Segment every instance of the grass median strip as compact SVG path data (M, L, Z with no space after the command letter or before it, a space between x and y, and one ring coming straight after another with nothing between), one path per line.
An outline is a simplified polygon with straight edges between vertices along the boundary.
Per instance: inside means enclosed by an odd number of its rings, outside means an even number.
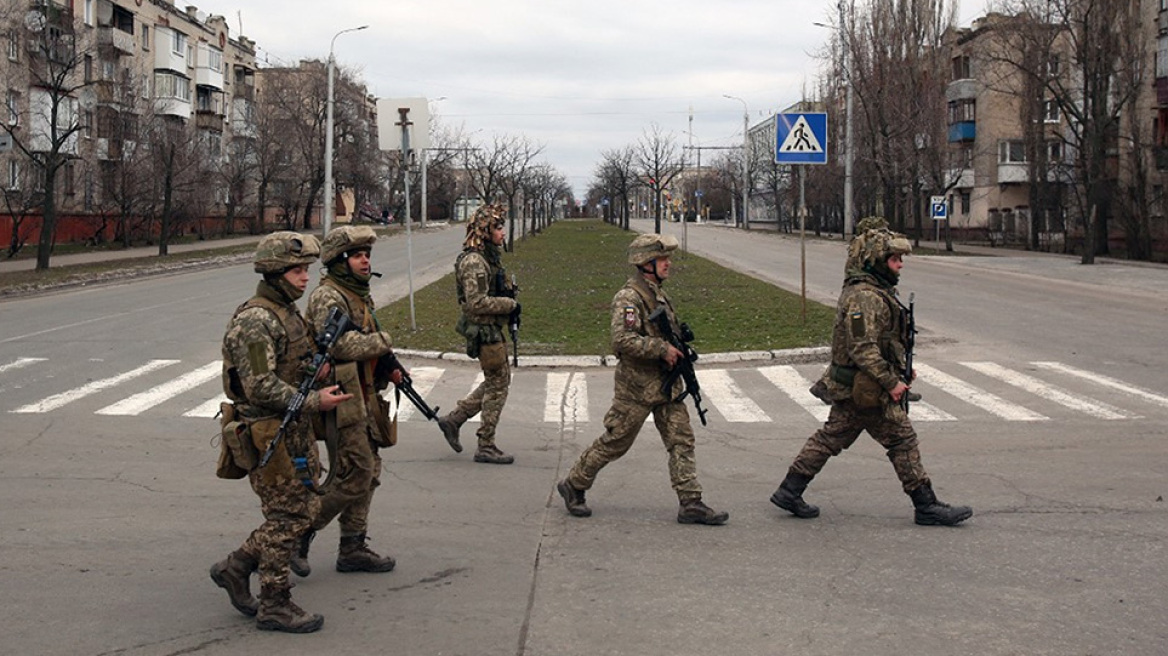
M610 353L610 305L613 296L634 270L626 261L626 247L636 235L599 221L574 220L556 222L542 233L517 243L513 253L504 254L504 265L520 287L519 300L523 307L520 346L521 355L582 355ZM666 287L683 321L688 323L696 335L693 347L703 353L780 349L829 344L834 309L808 300L806 324L801 319L801 297L691 254L678 252ZM458 317L453 265L457 253L450 253L451 274L415 293L416 332L410 329L408 297L378 310L378 318L400 348L459 352L465 350L463 340L453 329Z

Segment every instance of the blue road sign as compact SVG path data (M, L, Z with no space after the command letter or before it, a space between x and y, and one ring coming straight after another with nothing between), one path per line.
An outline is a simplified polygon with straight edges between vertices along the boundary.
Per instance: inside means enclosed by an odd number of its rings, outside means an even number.
M942 221L947 219L948 202L945 196L931 196L931 215L932 219Z
M776 115L776 139L775 162L785 164L827 164L827 113L794 113Z

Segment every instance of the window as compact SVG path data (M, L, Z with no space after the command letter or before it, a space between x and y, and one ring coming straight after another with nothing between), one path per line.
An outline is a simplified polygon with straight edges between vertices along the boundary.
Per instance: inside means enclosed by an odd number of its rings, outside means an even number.
M150 31L148 25L143 25L141 34L142 38L141 42L143 50L150 50Z
M160 72L155 74L155 96L159 98L176 98L188 102L191 100L189 79L169 73Z
M952 101L948 103L949 113L949 125L965 122L972 122L976 121L976 101L972 99Z
M83 135L86 137L92 137L93 133L94 117L94 112L91 110L85 110L84 115L84 121L82 125Z
M1054 78L1058 77L1061 71L1060 64L1060 56L1052 53L1046 63L1046 71L1048 78Z
M1046 146L1048 163L1052 165L1061 164L1063 161L1063 143L1059 140L1051 140L1046 142Z
M14 160L9 160L8 165L7 189L12 190L20 190L20 165L18 161Z
M973 143L961 143L960 147L951 151L951 167L957 169L968 169L973 168Z
M93 26L94 22L94 0L84 0L84 5L83 12L85 25Z
M966 55L960 55L952 59L952 74L954 80L968 79L972 77L971 72L970 57Z
M1155 76L1158 78L1168 77L1168 35L1163 35L1158 37L1157 44L1157 51L1155 67L1156 69Z
M67 196L73 196L75 193L75 166L71 163L67 163L63 168L63 179L64 194Z
M8 58L12 61L19 61L19 51L20 45L18 33L14 30L8 34Z
M171 48L173 53L180 56L184 56L187 52L186 35L173 29L172 31Z
M960 195L960 203L961 213L964 215L968 215L970 212L971 196L970 192L962 192Z
M83 70L84 80L87 84L93 81L93 60L91 55L85 54L83 62Z
M19 96L18 92L10 90L8 91L6 100L8 119L8 125L15 126L19 124Z
M1018 163L1023 163L1027 161L1026 159L1024 145L1022 141L1003 141L999 143L999 164Z
M1060 120L1061 114L1058 102L1054 100L1045 100L1043 103L1042 116L1043 120L1048 123L1058 123Z

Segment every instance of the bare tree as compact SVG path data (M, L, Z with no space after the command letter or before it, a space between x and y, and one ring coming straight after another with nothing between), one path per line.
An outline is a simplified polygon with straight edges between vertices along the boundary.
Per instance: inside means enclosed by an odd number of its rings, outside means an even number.
M632 145L620 148L603 151L601 155L602 159L594 174L608 197L620 201L614 205L620 209L613 218L624 229L629 229L629 202L631 192L641 181L636 171L636 154Z
M665 134L657 123L653 123L642 135L634 147L635 163L640 175L647 183L654 197L655 232L659 234L661 230L661 222L662 194L669 184L683 169L684 163L673 135Z
M42 191L42 223L38 245L36 270L49 269L58 216L59 193L57 181L68 161L76 156L78 135L82 127L78 110L77 92L89 85L82 74L86 43L78 44L78 28L71 8L46 3L37 6L28 13L24 28L14 28L14 32L29 46L23 50L28 53L29 94L26 111L16 108L20 115L17 121L0 121L0 128L6 132L16 151L20 153L38 174L39 187Z

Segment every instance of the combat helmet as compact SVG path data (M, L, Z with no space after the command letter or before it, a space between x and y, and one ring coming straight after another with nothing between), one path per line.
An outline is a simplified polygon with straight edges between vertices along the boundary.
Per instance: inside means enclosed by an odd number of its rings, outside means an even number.
M505 226L505 207L500 204L492 204L479 207L471 216L466 227L467 233L464 242L464 246L475 250L482 250L486 244L491 243L491 230Z
M663 235L649 233L638 235L627 248L628 263L640 267L658 258L670 256L679 246L678 240L673 235Z
M869 231L888 230L889 224L885 218L878 216L869 216L859 220L855 227L853 238L848 245L848 251L845 266L845 273L852 270L863 269L862 252L865 241L865 236Z
M378 236L372 227L364 226L343 225L334 228L328 232L321 245L321 260L326 266L343 257L348 257L351 252L361 250L370 251Z
M259 241L254 258L254 271L262 274L281 273L292 267L310 264L320 256L320 242L313 236L290 231L279 231L265 236Z
M879 266L885 264L888 257L895 254L903 255L911 253L912 247L910 242L905 235L893 232L887 229L878 229L869 231L857 239L861 241L859 248L860 263L864 266Z

